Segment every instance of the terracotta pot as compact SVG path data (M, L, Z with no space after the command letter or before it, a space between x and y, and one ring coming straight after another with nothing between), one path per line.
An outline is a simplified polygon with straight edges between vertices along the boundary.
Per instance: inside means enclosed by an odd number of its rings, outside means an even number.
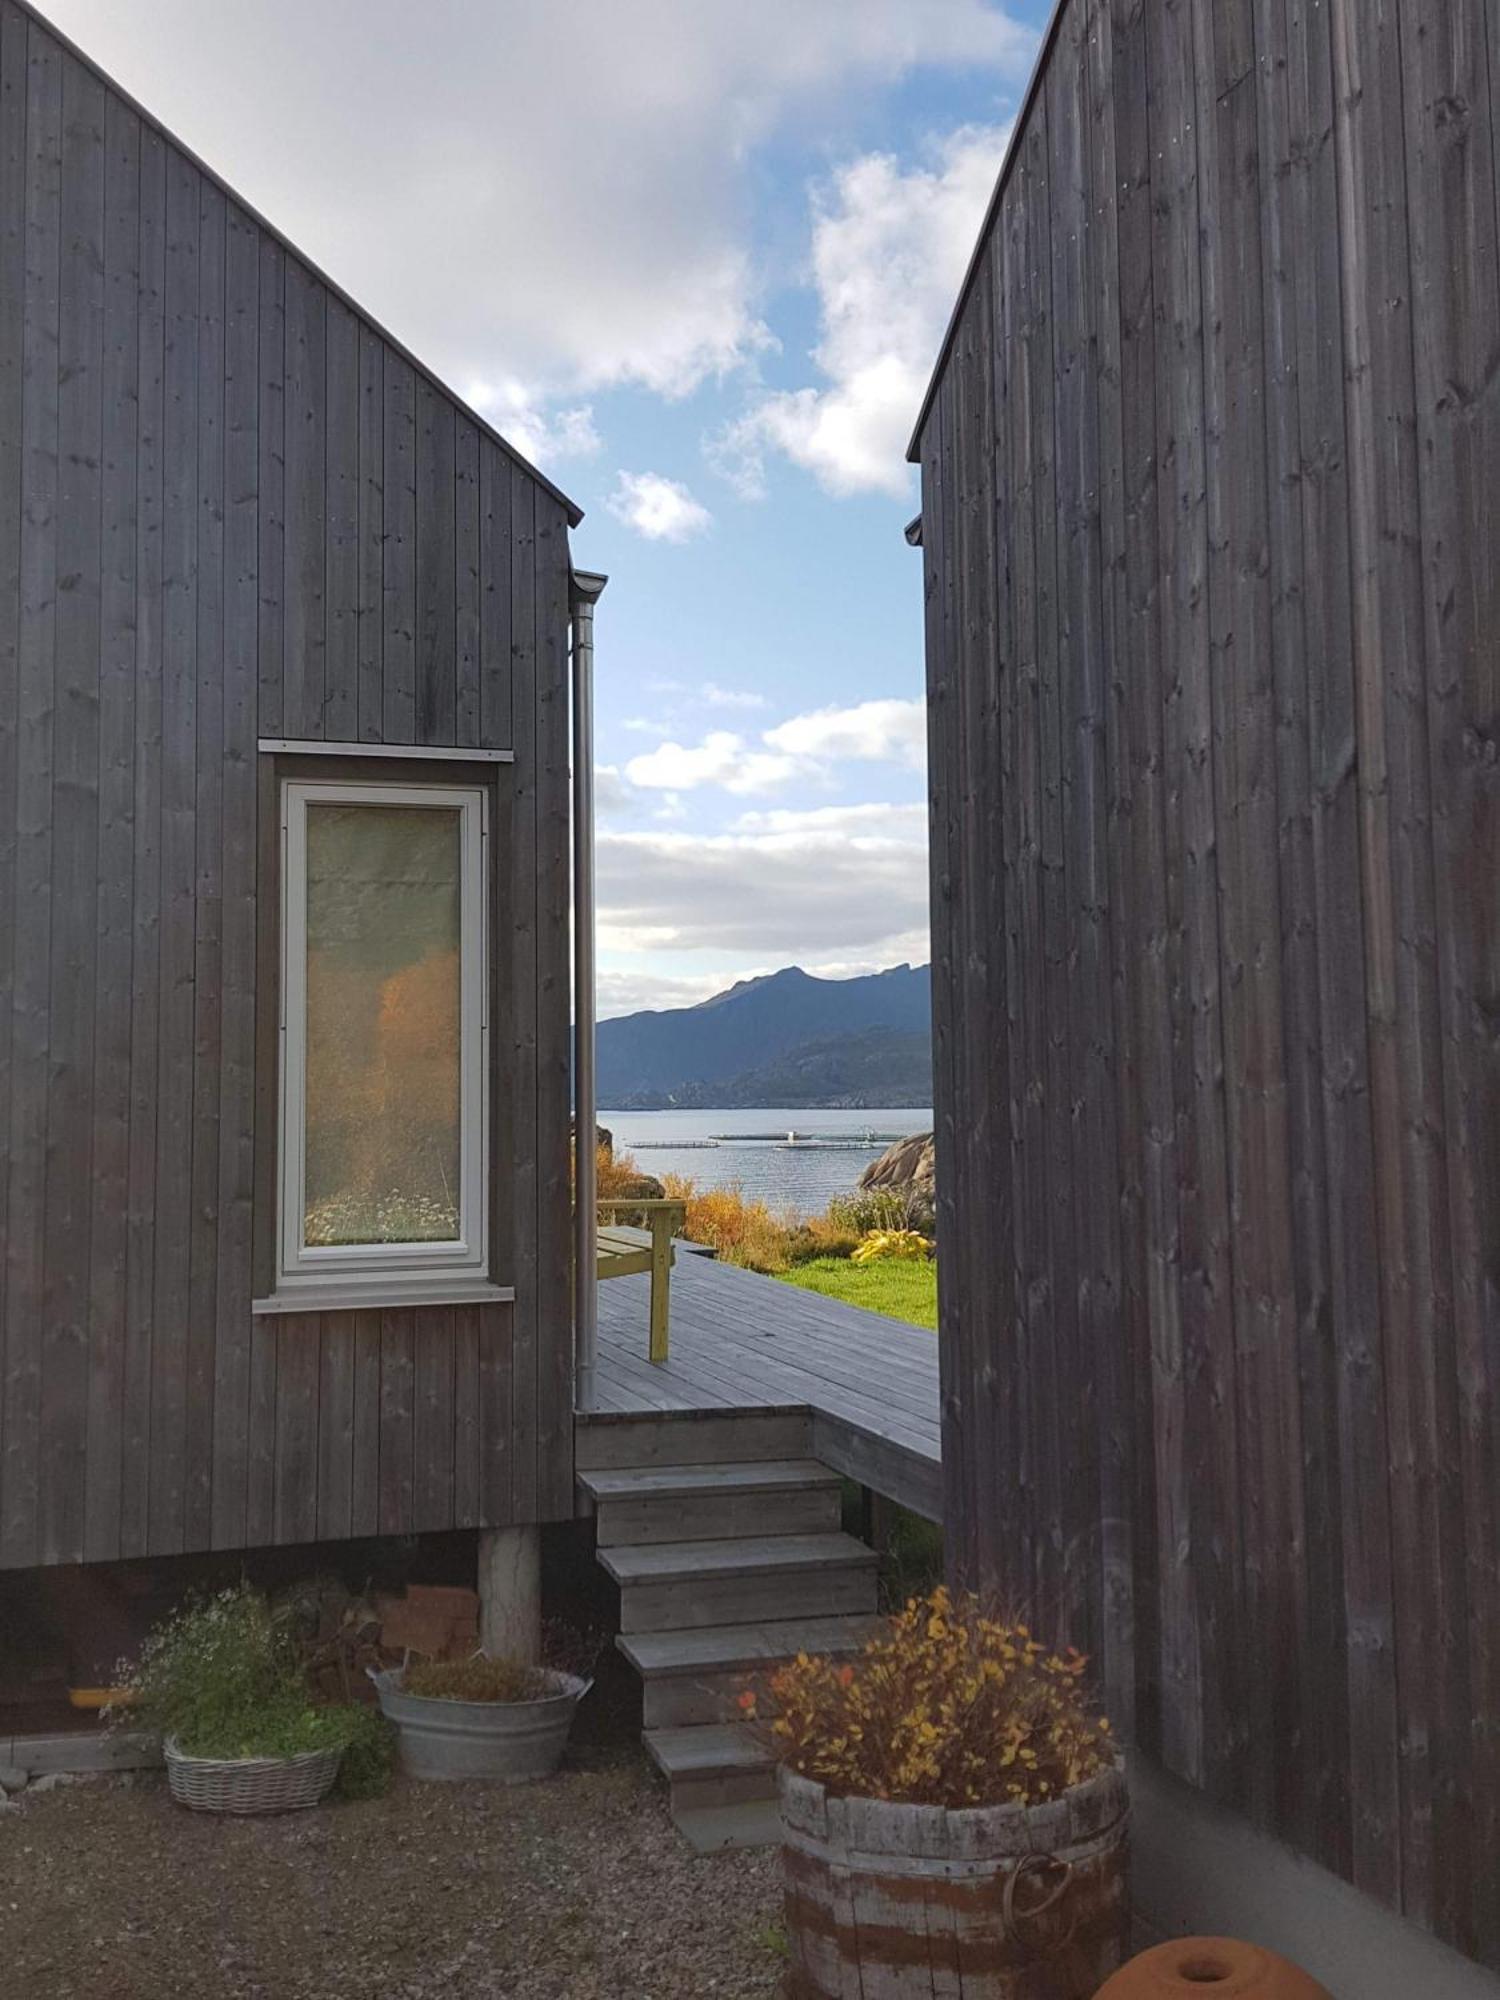
M1096 2000L1211 2000L1211 1996L1223 1996L1223 2000L1333 2000L1327 1989L1286 1959L1253 1944L1214 1936L1170 1941L1138 1955L1099 1987Z

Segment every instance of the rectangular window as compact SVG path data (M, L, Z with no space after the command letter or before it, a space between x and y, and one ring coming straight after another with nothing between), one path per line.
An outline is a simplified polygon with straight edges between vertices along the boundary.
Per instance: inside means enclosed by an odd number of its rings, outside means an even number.
M486 794L475 788L286 781L283 786L283 883L279 1291L418 1297L427 1292L462 1296L465 1284L482 1285L487 1275L486 1189L487 963L485 939Z

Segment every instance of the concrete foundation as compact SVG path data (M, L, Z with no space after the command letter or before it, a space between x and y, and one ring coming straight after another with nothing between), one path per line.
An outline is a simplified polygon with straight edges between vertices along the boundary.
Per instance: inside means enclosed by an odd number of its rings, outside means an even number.
M540 1571L541 1529L535 1525L481 1531L478 1548L478 1586L480 1601L480 1644L485 1653L537 1664L541 1654L541 1584Z
M31 1778L55 1774L94 1774L156 1768L163 1762L159 1739L143 1733L122 1734L100 1728L59 1734L32 1734L0 1738L0 1766L23 1771Z
M1132 1802L1132 1893L1138 1919L1149 1939L1206 1933L1239 1937L1279 1952L1319 1979L1340 2000L1500 2000L1500 1980L1383 1908L1328 1871L1296 1854L1135 1756L1128 1769Z

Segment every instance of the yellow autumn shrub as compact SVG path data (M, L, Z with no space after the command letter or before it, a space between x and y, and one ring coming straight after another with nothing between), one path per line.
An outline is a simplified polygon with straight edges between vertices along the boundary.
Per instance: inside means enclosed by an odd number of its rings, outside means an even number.
M686 1220L681 1233L689 1241L711 1246L723 1260L771 1275L786 1270L791 1262L790 1241L795 1225L790 1217L778 1217L763 1200L747 1199L738 1185L701 1189L689 1178L668 1174L663 1182L668 1197L686 1203Z
M847 1199L835 1200L825 1214L801 1217L792 1211L776 1212L763 1200L747 1196L738 1184L704 1188L688 1177L668 1174L660 1184L667 1198L684 1202L687 1217L679 1233L688 1240L711 1247L723 1261L766 1274L779 1275L798 1265L822 1258L850 1258L861 1263L886 1259L920 1261L933 1256L933 1242L918 1231L899 1227L865 1228ZM598 1189L600 1199L624 1199L640 1194L651 1184L629 1152L614 1153L601 1146L597 1155ZM622 1211L615 1220L644 1220Z
M596 1150L596 1170L597 1192L600 1199L620 1199L638 1195L645 1177L635 1158L627 1152L616 1152L601 1144Z
M925 1261L931 1256L933 1247L930 1240L916 1231L907 1229L870 1230L851 1253L851 1261L862 1264L890 1261Z
M1100 1772L1115 1760L1109 1724L1089 1703L1084 1683L1086 1661L1072 1649L1060 1655L1037 1641L1025 1625L988 1616L977 1598L938 1590L910 1601L856 1657L843 1660L802 1654L770 1678L767 1730L777 1753L792 1769L840 1794L949 1807L1043 1802ZM756 1719L762 1697L750 1688L739 1698L745 1715Z

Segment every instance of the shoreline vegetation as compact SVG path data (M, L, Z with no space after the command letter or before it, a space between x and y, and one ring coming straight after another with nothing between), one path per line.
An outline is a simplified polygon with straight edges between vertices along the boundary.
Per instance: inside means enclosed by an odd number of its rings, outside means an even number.
M746 1196L738 1186L704 1188L688 1177L670 1174L654 1182L629 1153L598 1149L599 1195L614 1200L660 1192L686 1205L685 1238L712 1247L721 1260L872 1311L935 1330L937 1325L936 1256L930 1207L912 1189L900 1188L859 1189L834 1199L823 1213L804 1217Z

